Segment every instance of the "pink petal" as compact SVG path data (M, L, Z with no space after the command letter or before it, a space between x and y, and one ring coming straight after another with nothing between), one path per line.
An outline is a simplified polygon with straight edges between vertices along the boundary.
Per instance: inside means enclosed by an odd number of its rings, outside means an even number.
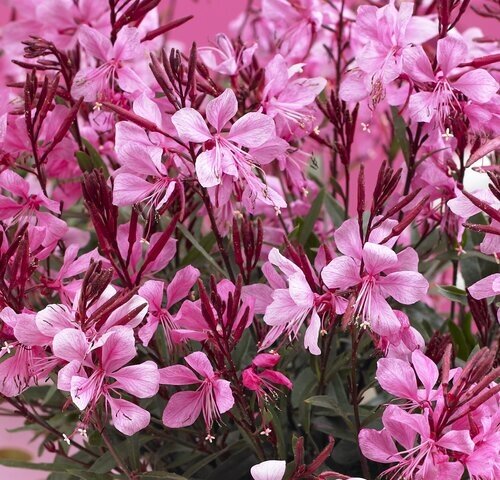
M52 349L55 356L61 359L69 362L73 360L77 361L81 363L89 350L89 345L86 336L81 330L73 328L66 328L55 335L53 342Z
M159 318L155 317L150 313L145 324L139 329L138 334L139 339L142 341L143 345L148 346L156 331L158 327L159 323Z
M438 25L437 21L433 20L423 17L413 16L409 21L405 31L405 39L407 43L412 44L422 44L438 35Z
M29 194L30 188L29 183L22 177L16 173L10 170L5 170L0 173L0 187L13 194L22 198L27 198Z
M161 281L155 280L147 280L144 284L138 291L138 295L145 299L148 303L150 312L159 312L162 308L162 304L164 292L165 283Z
M215 399L217 406L218 411L220 414L224 413L228 411L233 407L234 403L234 398L230 386L230 382L225 380L220 379L215 381L213 385L214 391Z
M85 49L87 53L96 58L103 61L107 61L110 53L112 49L112 45L108 37L104 35L99 31L84 24L80 26L78 33L78 38L81 46Z
M413 369L410 364L402 360L391 358L382 358L377 363L377 368L376 377L380 385L384 390L393 395L400 398L411 399L416 400L417 386L416 377Z
M162 122L162 117L161 112L157 104L147 96L147 95L143 93L138 98L134 100L133 107L133 111L138 115L149 120L154 123L158 126L161 126Z
M27 346L42 346L49 345L52 340L52 336L45 335L38 329L34 315L24 315L24 318L20 321L18 321L14 328L14 334L18 341Z
M77 361L72 361L60 369L58 373L57 387L59 390L68 391L68 393L71 389L71 381L74 376L79 376L85 373L82 367L81 362Z
M263 96L277 96L286 86L289 80L288 70L288 66L286 61L281 54L277 54L270 60L265 69L265 83L266 85Z
M371 429L362 429L359 435L359 446L364 456L371 460L382 463L391 463L403 460L397 449L392 438L387 430L378 431Z
M127 366L113 373L112 377L118 381L113 386L113 388L119 388L139 398L149 398L157 394L159 388L160 374L157 365L151 361L147 361L137 365Z
M137 174L145 176L151 175L156 177L164 174L164 167L162 163L163 148L152 145L147 145L133 141L129 141L117 148L118 157L120 162L123 166L118 172Z
M289 277L289 292L291 297L296 304L302 307L312 308L314 301L314 295L302 272L298 272Z
M234 92L230 89L226 89L223 93L209 102L206 107L206 114L208 122L219 132L223 129L226 124L236 115L238 108L238 103Z
M221 152L219 146L217 145L210 150L203 152L197 157L195 165L196 175L201 185L206 188L213 187L221 183L222 163Z
M480 300L485 298L492 297L500 293L500 274L492 274L480 280L472 285L468 288L469 292L474 299Z
M359 264L352 258L348 256L335 257L322 271L320 275L328 288L337 288L343 290L360 283L361 279L359 272L360 268Z
M266 309L264 317L264 322L269 325L273 326L287 323L292 319L296 319L302 317L307 314L311 306L304 307L297 305L291 297L289 291L286 289L279 289L274 291L272 295L273 301ZM284 311L288 312L286 316L282 315Z
M376 292L371 292L370 297L372 297L368 300L369 310L369 322L374 332L385 337L391 337L398 334L401 326L397 317L392 309L383 296Z
M53 337L62 330L66 328L74 328L75 325L74 320L74 316L71 311L67 306L59 304L50 304L36 314L36 323L39 330L45 335Z
M104 324L101 328L101 332L105 332L115 326L124 326L134 328L140 324L146 315L148 310L148 305L146 300L138 295L135 295L123 305L112 312ZM131 312L136 310L139 309L139 311L133 318L129 318ZM138 308L142 306L142 310Z
M256 366L262 368L272 368L276 366L279 362L281 358L279 354L275 353L262 353L264 354L259 354L252 360L252 364Z
M168 385L188 385L197 383L201 383L199 379L191 369L183 365L174 365L167 367L159 369L160 377L160 383Z
M469 99L479 103L485 103L492 99L492 98L497 92L499 88L498 82L484 69L477 69L465 73L458 79L452 85L466 95Z
M408 247L401 251L397 254L398 262L396 268L402 271L418 271L419 258L417 253L412 247ZM390 273L390 270L386 270L386 273Z
M170 238L165 246L156 259L146 268L145 273L154 272L160 271L167 266L170 261L175 255L176 251L177 240L173 238ZM150 245L148 251L156 245L160 238L162 233L158 232L151 236Z
M260 463L251 467L250 472L254 480L282 480L285 474L286 466L286 462L283 460L269 460Z
M412 363L418 377L422 383L426 391L426 398L429 398L432 391L439 377L439 372L437 367L433 361L422 353L419 349L412 352Z
M435 115L437 110L435 105L436 101L435 95L431 92L419 92L411 95L409 101L408 107L410 116L415 122L420 122L429 123Z
M412 416L407 412L395 405L387 405L383 414L383 424L392 437L406 449L411 449L414 445L416 434L415 430L407 427Z
M341 99L347 102L359 102L365 99L370 93L366 87L367 74L359 69L355 69L348 72L340 86L339 94Z
M136 175L125 173L120 173L115 178L113 186L113 204L117 206L126 206L135 204L140 202L153 192L154 188L154 185Z
M214 371L211 364L206 355L202 352L195 352L186 356L184 359L189 366L194 370L201 375L206 378L212 378L214 375Z
M387 268L390 268L396 264L397 264L397 255L393 250L385 246L367 242L363 248L363 254L362 254L366 270L370 275L375 275L381 272Z
M473 452L475 445L472 439L468 430L453 430L444 434L436 443L440 446L447 449L464 453L469 455Z
M113 47L113 56L115 60L131 60L141 55L143 49L140 40L141 36L139 31L136 27L124 26L118 33L116 41Z
M403 54L403 64L404 70L414 81L425 83L435 81L435 76L429 59L422 47L418 46L404 49Z
M231 127L227 139L249 148L261 146L275 135L275 124L271 117L260 113L251 112L246 114L235 122Z
M252 299L254 302L254 314L264 314L267 308L272 302L272 297L273 289L269 285L261 284L243 285L242 292L242 299Z
M198 391L182 391L174 394L170 399L163 413L163 422L165 426L172 428L180 428L192 425L200 415L202 406L202 393Z
M95 376L89 378L74 375L71 379L71 395L72 399L75 404L80 410L84 410L89 404L92 400L96 399L99 394L98 387Z
M310 323L306 330L304 338L304 347L309 350L312 355L320 355L321 351L318 345L319 333L320 335L321 322L319 317L315 309L314 309L312 313Z
M278 267L285 275L290 276L297 272L301 271L298 266L282 255L277 248L273 247L268 255L269 262L274 265Z
M176 316L176 324L182 327L197 331L197 330L201 331L209 328L205 320L198 303L193 302L189 301L184 301L181 306Z
M468 58L468 48L466 42L460 38L448 36L437 41L437 60L440 67L445 76L448 76L453 69L459 64Z
M395 272L391 273L385 277L380 278L379 282L382 290L386 295L389 295L399 302L407 305L415 303L423 299L428 291L429 284L423 275L417 272L409 271L402 272Z
M135 346L134 332L132 328L123 327L119 327L108 336L102 348L101 360L102 366L108 375L110 375L114 372L133 359L137 354Z
M447 202L448 206L453 213L463 218L468 218L482 211L477 207L466 197L461 192L457 192L457 196Z
M181 300L188 296L190 292L200 275L199 269L191 266L187 266L177 272L171 282L167 286L167 309Z
M293 384L283 373L272 370L265 370L259 374L264 379L273 383L277 385L283 385L289 389L293 389Z
M131 436L148 426L150 422L150 413L144 409L128 401L121 399L115 399L108 395L106 398L107 402L110 407L114 427L119 431L125 435Z
M183 108L175 113L171 118L173 124L182 140L198 143L203 143L211 139L212 137L204 120L200 113L196 110L192 108Z
M358 223L356 219L349 219L342 224L334 233L334 237L337 249L342 253L356 259L361 260L362 252L362 246L360 236Z

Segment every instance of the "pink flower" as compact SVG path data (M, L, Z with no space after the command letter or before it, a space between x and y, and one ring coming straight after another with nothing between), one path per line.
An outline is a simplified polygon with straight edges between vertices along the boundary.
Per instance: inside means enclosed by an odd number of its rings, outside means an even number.
M81 289L77 291L71 306L63 304L50 304L36 313L36 324L39 331L44 335L52 340L52 345L55 356L69 362L75 361L81 364L94 345L98 345L113 328L125 326L132 329L138 326L146 316L148 304L146 300L139 295L123 296L113 286L108 285L98 298L94 298L90 305L81 305L80 298L82 294ZM114 307L106 315L102 315L105 305Z
M445 37L437 42L437 60L439 71L434 73L431 63L422 47L415 47L405 51L404 62L405 71L422 90L411 95L408 107L410 116L414 121L427 123L435 122L443 132L451 113L460 113L464 102L460 101L458 94L463 93L472 103L483 104L489 102L497 93L500 84L485 70L479 68L460 74L456 80L456 68L467 56L468 48L464 40L452 37ZM431 91L427 89L431 84Z
M415 350L411 356L411 363L395 358L382 358L377 363L377 379L381 387L386 391L397 397L407 399L417 405L424 401L428 401L432 399L434 395L434 387L438 379L438 370L435 364L419 350ZM424 390L418 388L417 381L417 377L422 385L424 386Z
M172 348L171 330L175 328L175 321L173 316L169 311L171 307L186 297L199 277L200 273L198 269L188 266L178 271L170 283L166 284L162 281L152 280L148 281L139 289L138 294L147 300L149 306L147 323L139 329L139 337L146 347L156 331L160 322L163 327L168 347ZM167 300L165 306L163 306L164 291L166 291Z
M310 267L310 271L314 276L308 280L300 267L279 253L278 249L274 248L269 252L269 262L280 270L286 279L282 278L270 265L263 267L265 274L274 290L272 294L272 302L266 309L263 321L272 327L260 345L261 350L270 347L283 333L291 339L295 339L306 319L311 314L310 321L304 336L304 347L314 355L319 355L321 351L318 345L318 339L323 328L319 314L332 312L341 313L345 310L346 303L340 298L330 294L323 296L312 290L311 281L318 282ZM283 312L288 312L284 316Z
M487 276L472 285L468 288L469 292L473 298L479 300L490 297L494 297L500 294L500 274L498 273ZM497 318L500 323L500 307L497 311Z
M285 474L286 466L286 462L283 460L268 460L253 466L250 471L251 475L254 480L282 480Z
M166 137L157 132L147 132L139 126L127 121L116 124L116 142L115 146L119 160L122 165L115 173L113 185L113 203L118 206L126 206L145 201L147 205L157 211L166 204L180 184L168 175L169 164L164 164L162 160L164 151L167 147ZM162 116L158 105L144 94L135 99L133 106L134 113L162 128Z
M195 302L185 300L177 314L174 321L175 327L171 332L171 337L174 343L180 343L188 339L197 341L212 340L214 335L213 326L207 320L202 312L201 304L199 300ZM214 313L213 320L216 323L217 335L226 335L231 337L233 342L237 331L241 335L244 329L248 328L252 323L254 316L254 310L255 300L252 295L242 295L241 304L237 310L235 318L229 318L229 313L227 307L224 311L221 318L216 314L212 306L211 308ZM217 293L227 306L230 298L232 303L235 298L235 285L228 280L222 280L217 285Z
M403 70L403 55L412 45L423 43L437 34L437 23L423 17L412 17L414 6L412 2L402 2L397 10L393 1L380 8L370 5L362 5L358 8L356 20L352 33L352 41L356 54L356 68L351 70L341 85L340 92L341 98L346 101L358 102L370 96L372 104L377 105L385 96L387 87L400 76Z
M279 354L263 354L259 354L253 359L251 367L242 371L242 382L245 387L255 392L259 400L269 400L269 395L273 398L277 397L278 391L278 386L282 385L289 389L292 389L292 382L283 374L273 369L277 364L281 358Z
M88 25L97 28L101 31L109 28L109 23L105 21L109 16L109 5L105 4L99 0L80 0L78 3L71 0L46 0L36 5L36 16L39 20L46 27L44 31L45 38L54 42L58 48L69 50L74 48L79 31L82 25Z
M257 195L259 199L271 201L278 209L286 206L284 200L265 184L251 171L253 167L259 168L259 163L247 152L240 147L257 148L275 136L275 126L272 118L264 114L255 112L247 113L232 124L227 134L222 132L227 123L235 116L238 110L238 103L234 92L227 88L220 96L207 103L206 114L209 124L217 130L213 135L200 113L192 108L182 108L171 117L178 134L182 140L197 143L204 143L205 150L197 156L195 168L198 180L203 187L213 187L222 183L225 175L235 179L242 178L246 183L247 196Z
M257 42L249 47L239 47L237 52L233 46L230 39L223 33L216 34L216 46L212 47L202 47L198 48L198 54L205 65L209 68L223 75L235 75L240 70L247 67L251 62L254 54L258 47Z
M372 242L384 239L384 225L374 231L367 242L361 247L358 225L356 220L348 220L335 232L335 240L340 251L347 255L335 258L323 269L322 274L323 281L330 288L345 290L355 287L356 300L353 306L353 318L363 326L369 327L377 334L387 337L398 333L400 329L400 323L393 310L385 299L390 296L399 302L405 304L412 304L422 299L425 295L429 286L427 280L417 271L418 257L415 251L409 247L397 255L391 248Z
M40 249L37 253L38 259L44 259L50 254L60 240L68 230L66 223L51 213L60 214L60 203L48 198L42 191L37 181L29 182L11 170L5 170L0 175L0 188L4 189L9 192L10 196L0 195L0 220L4 220L8 226L18 224L29 223L30 241L30 246L33 251ZM11 198L16 196L18 200Z
M209 434L214 420L220 418L220 415L228 411L233 407L234 400L229 381L220 378L214 371L206 355L202 352L194 352L184 358L190 368L182 365L174 365L160 369L160 383L170 385L199 385L196 391L183 391L175 393L170 399L163 413L163 422L167 427L176 428L186 427L193 424L202 413L205 422L207 434L207 440L211 441L213 437Z
M177 240L170 237L167 242L152 262L148 263L144 270L142 267L144 261L152 250L155 249L162 236L162 232L153 233L149 239L144 238L145 233L141 224L136 225L135 232L135 236L130 233L131 225L130 223L119 225L117 242L120 253L124 259L130 257L129 266L130 277L134 282L142 268L143 277L163 270L169 263L175 255Z
M116 327L113 331L105 338L99 348L98 363L91 365L92 373L88 377L85 368L76 369L71 377L70 384L71 397L76 406L81 410L88 409L86 419L93 412L100 398L104 397L106 403L110 410L113 423L116 429L126 435L132 435L147 426L150 421L150 414L144 409L135 404L121 398L120 391L124 391L137 398L146 398L154 396L158 392L160 376L156 364L149 360L138 365L124 366L137 355L133 330L128 327ZM112 394L118 395L117 399Z
M68 280L87 270L91 261L99 261L108 262L98 252L96 248L82 255L77 255L81 247L75 243L68 246L64 252L63 263L60 268L56 271L54 275L47 278L42 278L42 282L50 290L58 293L63 301L72 301L81 285L81 280Z
M83 97L85 101L91 102L109 95L112 90L109 82L116 76L121 89L131 93L137 90L148 88L143 81L127 63L141 56L143 49L140 40L140 35L137 28L126 26L118 32L116 41L113 45L108 37L97 30L85 25L81 25L79 33L79 41L84 50L96 59L102 63L97 67L90 67L80 70L75 77L71 94L76 98Z
M302 64L295 65L289 68L284 58L278 54L267 65L265 71L265 83L262 104L267 115L275 119L279 134L283 138L301 137L309 133L319 125L315 103L316 98L325 88L327 82L323 77L309 78L294 78L302 69Z
M467 219L483 211L475 205L460 191L458 191L456 197L448 201L447 204L452 212L463 219ZM493 233L486 233L480 245L481 252L493 255L500 252L500 236ZM482 189L471 193L475 196L475 197L489 205L495 209L500 210L500 200L488 189ZM500 222L494 219L491 219L491 226L494 228L500 229Z
M49 374L58 362L45 353L44 346L50 343L50 339L38 330L35 321L35 313L17 313L9 307L5 307L0 313L0 320L10 328L16 340L4 342L0 349L0 358L7 356L0 364L0 392L7 397L17 396L28 388L46 380Z
M420 333L415 328L411 326L407 315L400 311L394 309L394 312L400 323L400 328L398 332L388 337L379 337L377 345L378 348L385 352L385 356L388 358L396 358L409 361L413 352L418 349L423 349L425 345L424 339Z
M396 359L382 359L378 361L377 378L382 388L405 401L402 406L390 405L386 407L382 420L384 427L381 431L363 429L359 436L360 448L366 457L377 462L396 464L382 473L388 478L415 478L426 480L441 478L460 480L466 467L472 478L495 478L495 472L499 472L498 453L499 397L497 383L498 371L493 368L495 354L487 349L483 349L471 357L463 369L445 370L444 365L450 366L450 351L444 359L440 383L438 383L439 371L433 361L417 350L412 355L412 363ZM417 376L422 386L417 384Z

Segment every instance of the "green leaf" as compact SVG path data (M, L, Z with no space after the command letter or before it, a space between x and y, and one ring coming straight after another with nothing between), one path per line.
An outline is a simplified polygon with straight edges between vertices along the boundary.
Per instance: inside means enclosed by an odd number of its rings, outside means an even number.
M245 440L241 440L224 448L210 455L207 455L184 472L185 478L191 478L196 473L204 467L215 460L222 455L231 449L238 450L242 448L246 448L246 444Z
M339 227L344 221L345 217L345 211L335 198L331 194L327 193L325 199L325 208L327 212L331 218L333 223L335 227Z
M236 480L247 479L250 468L258 462L255 456L250 452L248 448L244 448L230 455L227 460L223 461L216 469L207 476L202 478L209 480L214 480L227 479Z
M94 169L98 169L102 170L105 177L109 177L109 173L107 167L97 150L93 147L91 143L85 139L82 139L86 151L80 151L76 152L76 156L80 167L82 171L90 171Z
M393 118L394 136L400 147L406 162L408 164L410 153L410 149L409 142L407 136L406 129L406 125L403 118L399 115L397 107L391 107L392 115Z
M460 303L463 305L467 305L467 296L465 291L455 286L439 286L438 284L437 288L440 294L452 301Z
M108 475L104 475L100 473L98 474L96 473L77 470L68 470L68 473L83 480L116 480L119 478L125 478L122 476L118 476L114 474L112 475L114 476Z
M54 472L69 473L69 470L73 468L74 470L74 464L49 463L35 463L17 460L9 459L0 459L0 465L8 467L25 469L41 471Z
M0 459L6 459L20 461L28 461L32 459L31 453L25 450L17 448L0 448Z
M224 271L217 263L213 258L204 248L194 237L182 224L178 223L176 228L179 229L184 236L184 237L188 239L195 249L198 250L203 257L220 273L225 277L227 275Z
M323 408L329 411L331 411L334 416L338 416L348 419L347 414L344 409L340 406L338 402L331 397L326 395L322 395L318 396L314 396L309 398L305 400L305 402L316 407Z
M192 265L202 256L199 250L193 248L190 249L182 260L181 265L182 266ZM202 247L206 252L210 252L215 244L216 240L214 233L211 232L201 238L199 242ZM198 239L201 235L197 235Z
M313 202L309 211L302 224L299 229L298 236L299 241L302 245L306 243L309 237L312 232L317 219L321 212L322 207L325 196L325 190L321 189Z
M457 349L457 356L462 360L466 361L468 358L471 350L468 345L467 341L464 334L461 329L452 321L448 321L448 327L454 343Z
M142 474L140 474L138 478L142 480L152 480L156 479L161 480L187 480L187 478L183 476L178 475L174 473L165 472L159 471L156 472L152 471L154 472L149 472Z

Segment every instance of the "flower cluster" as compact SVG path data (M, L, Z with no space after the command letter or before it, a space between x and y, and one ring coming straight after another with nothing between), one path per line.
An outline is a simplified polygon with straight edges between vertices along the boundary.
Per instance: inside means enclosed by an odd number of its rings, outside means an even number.
M173 0L165 16L159 0L5 0L13 19L0 30L0 395L7 413L19 415L56 460L38 467L64 480L79 478L252 478L256 480L397 479L500 479L500 388L498 383L500 212L500 113L498 44L478 28L462 29L463 19L499 18L495 5L471 6L464 0L361 2L341 0L255 0L210 44L182 46L175 41L176 29L188 29L192 16L177 18Z

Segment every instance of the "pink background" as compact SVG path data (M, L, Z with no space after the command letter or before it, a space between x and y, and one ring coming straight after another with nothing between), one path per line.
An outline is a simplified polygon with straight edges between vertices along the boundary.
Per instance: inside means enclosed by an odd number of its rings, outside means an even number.
M196 14L192 20L175 31L172 38L182 41L187 45L194 41L201 45L212 39L216 33L226 31L228 23L240 14L245 7L247 0L178 0L176 5L174 18L179 18L187 15ZM5 430L19 427L22 423L16 418L0 417L0 450L4 448L19 448L24 450L28 449L36 455L36 445L29 446L31 435L22 433L9 433ZM486 20L472 13L460 23L462 29L474 26L479 26L487 36L495 37L497 27L494 22ZM16 470L0 467L0 479L9 478L9 480L41 480L47 477L45 473L39 472ZM0 5L0 26L9 20L9 11L4 5ZM50 462L52 457L45 455L40 461ZM484 2L479 0L472 0L472 5L480 5ZM170 2L164 1L165 6Z

